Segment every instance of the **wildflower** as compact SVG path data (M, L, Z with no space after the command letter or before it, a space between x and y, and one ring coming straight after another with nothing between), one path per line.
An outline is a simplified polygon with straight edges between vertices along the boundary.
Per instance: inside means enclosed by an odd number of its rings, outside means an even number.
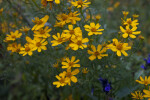
M96 15L95 17L97 21L100 20L101 16L100 14Z
M146 94L142 95L146 98L148 98L148 100L150 100L150 88L149 90L145 90L144 88L143 92Z
M33 43L32 48L33 46L33 50L38 50L38 52L41 52L41 50L47 50L46 44L47 46L48 42L46 41L44 40L46 39L36 38L31 42Z
M65 70L66 74L66 77L69 79L68 84L69 85L71 85L71 81L75 83L79 80L76 79L78 78L73 75L77 75L79 73L79 69L76 69L71 72L71 68L68 68L66 73L66 71Z
M68 57L64 59L66 60L62 62L62 68L68 68L66 69L70 68L75 67L80 67L80 64L76 64L80 61L79 59L75 60L76 57L74 56L72 56L71 61Z
M122 11L122 12L125 18L129 13L128 11Z
M71 19L70 21L69 15L68 15L64 13L60 14L58 14L57 17L56 17L59 22L63 25L68 24L66 23L70 23Z
M47 6L47 0L41 0L41 4L45 7Z
M113 12L114 8L113 7L109 7L108 6L107 11L112 12Z
M82 36L82 32L80 28L81 27L77 27L73 29L73 25L68 25L68 29L70 30L64 30L65 34L66 32L65 37L73 39L77 38L75 37L77 36Z
M112 89L111 84L112 83L109 83L107 79L104 79L100 77L99 80L101 83L103 87L103 90L106 94L109 93L110 90Z
M35 33L34 36L37 37L42 38L46 38L50 37L50 36L49 32L53 29L50 28L50 30L48 26L46 26L44 30L44 28L42 28L36 31L33 32Z
M139 24L137 19L136 19L132 21L131 18L127 18L127 19L124 23L124 25L135 27L136 26Z
M56 4L60 4L60 0L46 0L51 2L55 1Z
M99 25L99 23L95 25L96 24L92 22L92 23L89 24L91 25L86 25L84 26L85 30L89 32L88 34L89 36L94 35L92 34L99 35L103 33L101 31L105 30L103 29L99 29L101 25Z
M90 40L87 38L82 38L82 36L78 37L74 39L70 40L73 42L68 45L74 50L78 50L79 48L83 49L88 47L87 46L85 43L86 43Z
M51 41L52 45L52 46L56 46L63 43L65 41L64 38L64 34L63 32L60 36L60 33L57 33L57 37L56 35L51 36L56 40Z
M89 4L91 4L91 2L89 2L86 0L82 1L84 0L76 0L74 3L72 0L71 4L76 7L79 8L88 7Z
M64 23L56 21L54 27L58 27L63 28L66 23Z
M2 14L3 10L3 8L1 8L0 11L0 16Z
M86 74L87 73L90 71L86 68L83 68L82 71L82 73Z
M143 94L139 91L135 91L135 93L131 93L132 97L133 98L139 100L144 99L143 96Z
M146 65L150 66L150 53L147 59L144 59L146 63Z
M15 41L16 39L21 37L22 35L23 34L18 32L20 31L16 30L15 32L10 32L10 34L5 35L7 36L4 41L6 42L9 41Z
M147 67L143 65L141 65L141 68L145 70L147 69Z
M26 26L24 27L23 27L19 30L26 33L30 30L30 28Z
M114 8L117 8L120 4L120 2L116 2L114 5Z
M22 48L21 44L13 43L12 44L8 44L7 49L9 51L10 51L14 52L19 53L21 48Z
M136 80L137 83L138 81L138 83L146 85L146 86L150 84L150 75L149 77L145 76L145 81L140 75L140 80Z
M94 45L91 46L92 51L88 50L88 54L93 54L88 58L92 61L97 58L100 59L102 59L102 57L107 56L109 55L107 54L102 54L105 53L107 49L103 48L102 50L102 45L98 45L97 47L97 51Z
M43 27L44 27L45 23L48 21L49 17L47 14L45 17L44 15L44 17L40 19L37 17L36 16L34 21L32 18L32 22L35 23L34 27L32 28L32 32L34 30L38 30Z
M66 78L65 74L66 76L66 72L62 72L64 73L60 73L58 77L58 75L56 75L56 78L59 80L54 82L53 83L54 86L55 84L58 89L61 85L63 87L64 86L68 83L69 79L67 78Z
M141 31L136 31L137 29L137 27L132 27L132 29L128 28L130 27L128 26L127 25L125 30L121 25L120 27L121 31L125 34L121 35L123 36L123 38L131 37L132 38L136 38L135 34L136 35L137 35L141 33Z
M128 43L122 43L116 39L113 39L113 43L108 45L107 47L112 50L112 51L117 52L117 56L121 56L121 53L123 53L123 55L128 56L128 54L124 51L132 49L130 48L132 47L128 46Z
M59 63L58 62L54 64L53 63L53 67L58 68Z
M21 47L19 54L23 54L23 56L27 55L27 53L30 57L33 53L33 50L31 44L27 43L27 45L26 43L22 49Z
M74 11L76 12L70 12L68 15L70 20L72 24L76 24L76 22L81 20L82 19L76 16L79 16L81 14L77 12L79 11Z
M133 15L132 15L134 19L138 18L140 16L136 14L135 14Z

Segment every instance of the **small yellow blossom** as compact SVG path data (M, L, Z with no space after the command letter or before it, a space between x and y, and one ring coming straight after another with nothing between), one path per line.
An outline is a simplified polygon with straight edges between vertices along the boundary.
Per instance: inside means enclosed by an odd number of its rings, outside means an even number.
M105 30L103 29L99 29L101 25L98 24L100 23L96 24L92 22L92 23L89 24L91 25L86 25L84 26L85 30L89 32L88 35L90 36L94 34L97 35L101 35L103 33L101 31Z
M76 22L81 20L80 16L79 18L78 16L81 14L77 12L79 11L74 11L76 12L70 12L68 15L70 20L72 24L76 24Z
M60 0L47 0L47 1L54 2L55 1L56 4L60 4Z
M71 4L76 7L79 8L83 8L88 7L89 4L91 4L91 2L89 2L86 0L82 1L84 0L76 0L74 3L72 0Z
M100 14L99 14L95 16L95 18L97 21L100 20L101 16Z
M49 32L53 29L50 28L50 30L48 26L46 26L45 29L42 28L36 31L33 32L35 33L34 36L37 37L42 38L46 38L50 37L50 36Z
M8 44L7 49L9 51L10 51L14 52L19 53L21 48L22 48L21 44L13 43L12 44Z
M140 80L137 80L135 81L141 84L144 84L146 86L150 84L150 75L149 77L145 76L145 81L140 75Z
M22 35L23 34L18 32L20 31L16 30L15 32L10 32L10 34L7 34L5 40L4 39L5 42L10 41L15 41L16 39L21 37Z
M125 18L129 13L128 11L122 11L122 12Z
M135 14L133 15L132 15L134 19L138 18L140 16L136 14Z
M120 2L116 2L114 5L114 8L117 8L120 4Z
M137 28L136 26L132 27L132 29L130 29L129 25L128 27L127 25L125 30L122 26L120 26L120 30L125 34L121 35L123 36L123 38L131 37L132 38L136 38L135 34L136 35L137 35L141 33L141 31L137 31L136 32Z
M29 43L25 44L23 48L21 48L19 54L23 54L23 56L27 55L27 53L30 57L33 53L33 48L32 50L33 46L32 48L31 44L27 44Z
M83 68L82 71L82 73L86 74L87 73L90 71L86 68Z
M147 99L150 100L150 87L149 90L145 90L144 88L143 92L145 93L144 96L145 98L149 98Z
M131 18L127 18L127 19L124 23L124 25L135 27L136 26L139 24L137 19L136 19L132 21Z
M107 54L103 54L105 53L107 49L103 48L102 50L102 45L98 45L97 48L96 50L96 48L93 44L91 47L92 51L90 50L87 51L89 55L90 54L92 55L88 58L92 61L97 58L100 59L102 59L102 57L107 56L109 55Z
M57 33L57 37L56 35L51 36L56 40L52 40L52 42L51 40L52 46L56 46L63 43L64 41L65 43L64 33L60 34L61 33Z
M130 48L132 47L128 46L128 43L122 43L116 39L113 39L113 43L108 45L107 47L112 50L112 51L117 52L117 56L121 56L121 53L123 53L123 55L128 56L128 54L124 51L132 49Z
M141 100L144 99L143 96L143 94L139 91L135 91L135 93L131 93L133 99Z
M63 25L64 25L71 22L70 18L68 17L70 16L64 13L61 14L58 14L57 17L56 17L59 22Z
M26 26L24 27L23 27L19 30L26 33L30 30L30 28Z
M76 64L80 61L79 59L75 60L77 58L74 56L72 56L71 61L68 57L64 59L66 60L62 62L62 68L68 68L66 69L70 68L75 67L80 67L80 64Z
M32 18L32 22L35 23L34 27L32 28L32 32L34 30L38 30L43 27L44 27L45 23L48 21L49 17L47 14L45 17L44 15L44 17L40 19L37 17L36 16L34 21Z

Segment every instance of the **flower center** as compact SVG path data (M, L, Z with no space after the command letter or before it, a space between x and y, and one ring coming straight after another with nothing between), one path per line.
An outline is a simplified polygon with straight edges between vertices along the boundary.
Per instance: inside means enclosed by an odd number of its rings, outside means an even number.
M77 43L77 45L82 45L82 41L80 39Z
M69 66L73 66L74 64L75 63L71 62L70 61Z
M67 20L68 16L67 15L63 15L61 16L63 21Z
M62 38L58 38L57 42L58 40L58 42L62 42Z
M73 35L74 34L74 30L70 30L70 34Z
M64 83L64 78L60 78L62 79L58 81L60 81L60 83Z
M127 23L130 24L132 23L132 20L128 20Z
M29 47L25 47L25 51L27 52L31 50L30 49Z
M10 36L13 38L16 38L16 36L14 35Z
M19 47L16 51L18 54L20 51Z
M91 30L92 32L96 32L98 30L96 28L92 28Z
M41 29L40 32L40 34L44 34L45 33L43 29Z
M124 45L120 43L115 47L119 50L122 50L122 45Z
M66 74L66 78L67 77L71 78L72 75L71 72L67 72Z
M76 3L78 3L78 5L82 5L84 3L82 2L84 1L80 0Z
M100 54L97 50L94 54L96 56L98 56Z
M36 44L37 47L40 47L41 45L40 41L39 43L38 41Z
M126 33L131 34L132 34L132 32L129 28L127 31L126 29Z

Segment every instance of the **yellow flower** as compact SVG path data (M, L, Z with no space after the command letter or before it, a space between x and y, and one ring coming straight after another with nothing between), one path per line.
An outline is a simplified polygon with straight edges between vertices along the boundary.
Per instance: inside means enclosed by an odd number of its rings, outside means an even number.
M0 26L3 33L9 32L7 31L9 30L8 27L7 22L3 21L5 22L1 23L1 26Z
M56 21L54 27L58 27L63 28L66 23L64 23Z
M97 58L100 59L101 59L103 58L101 57L108 56L108 54L102 54L105 53L107 49L103 48L102 50L102 45L98 45L97 47L97 51L94 45L91 46L92 51L88 50L88 52L87 50L88 54L93 54L88 58L92 61Z
M8 44L7 49L9 51L10 51L14 52L19 53L21 48L22 48L21 44L13 43L12 44Z
M73 25L68 25L68 29L70 30L64 30L63 32L67 33L64 35L67 39L71 39L69 38L74 39L75 39L77 35L78 36L82 36L82 32L80 28L81 27L77 27L73 29Z
M128 46L128 43L122 43L116 39L113 39L113 43L108 45L107 47L112 50L112 51L117 52L117 56L121 56L121 53L126 56L128 56L128 54L124 51L132 49L130 48L132 47Z
M56 17L59 22L63 24L61 25L64 25L68 23L70 23L70 19L68 15L64 13L60 14L58 14L57 17Z
M147 79L147 76L145 76L145 81L140 75L140 80L136 80L137 83L138 81L138 83L146 85L146 86L150 84L150 75Z
M99 25L99 23L95 25L96 24L92 22L92 23L89 24L91 25L86 25L84 26L85 30L89 32L88 34L89 36L94 35L92 34L99 35L103 33L101 31L105 30L103 29L99 29L101 25Z
M46 0L51 2L55 1L56 4L60 4L60 0Z
M65 74L66 76L66 72L62 72L64 73L60 73L59 76L57 75L56 74L56 78L59 80L54 82L53 83L54 86L55 84L58 89L61 85L62 87L66 85L68 85L66 84L70 81L68 80L70 79L66 78Z
M53 64L53 67L58 68L59 62L58 64L58 60L57 63Z
M125 18L129 13L128 11L122 11L122 12Z
M117 8L120 4L120 2L116 2L114 5L114 8Z
M47 0L41 0L41 4L45 7L47 6Z
M24 27L23 27L19 30L26 33L30 30L30 28L26 26Z
M72 0L71 4L76 7L78 8L82 8L85 7L83 8L88 7L89 4L91 4L91 2L89 2L86 0L82 1L84 0L76 0L74 3Z
M0 16L2 14L3 10L3 8L1 8L0 11Z
M100 14L96 15L95 17L97 21L100 20L101 16Z
M5 42L10 41L15 41L16 39L21 37L22 35L23 34L18 32L20 31L16 30L15 32L10 32L10 34L7 34L5 40L4 39Z
M144 88L143 92L145 93L144 97L147 98L149 99L147 100L150 100L150 87L149 90L145 90Z
M67 15L69 15L69 18L72 24L76 24L76 22L81 20L82 19L76 16L79 16L81 14L77 12L79 11L74 11L76 12L71 12Z
M77 59L75 62L75 58L77 57L73 56L72 55L71 61L68 57L64 59L66 60L62 62L62 68L68 68L66 69L70 68L75 67L80 67L80 64L75 64L77 63L81 60Z
M30 57L33 53L32 54L33 50L32 48L34 48L30 45L32 44L27 43L27 45L26 43L22 49L21 47L19 54L23 54L23 56L27 55L27 53Z
M136 35L137 35L141 33L141 31L137 31L136 32L137 28L136 26L132 27L132 29L130 29L129 25L128 27L127 25L125 30L122 26L120 26L120 30L125 34L121 35L123 36L123 38L131 37L132 38L136 38L135 34Z
M75 37L77 38L70 40L73 42L68 45L74 50L78 50L79 48L83 49L88 47L87 46L85 43L86 43L90 40L88 38L84 38L83 40L82 36L78 36L80 37Z
M134 14L132 15L134 19L138 18L140 16L136 14Z
M77 75L79 73L79 69L76 69L71 72L71 68L68 68L66 73L66 71L65 70L66 74L66 76L69 80L68 83L68 85L71 85L71 81L75 83L78 81L76 77L73 75Z
M60 33L57 33L57 37L56 35L51 36L56 40L51 41L52 45L52 46L56 46L63 43L64 42L65 42L64 38L65 40L64 36L64 34L63 32L60 36Z
M37 37L42 38L46 38L50 37L50 36L49 32L53 29L50 28L50 30L48 26L46 26L45 29L42 28L36 31L33 32L35 33L34 36Z
M135 93L131 93L132 97L133 98L139 100L144 99L143 96L143 94L139 91L135 91Z
M130 26L131 25L133 27L137 26L139 24L137 19L136 19L132 21L131 18L127 18L127 19L124 23L124 25Z
M113 7L109 7L106 9L110 12L113 12L114 8Z
M90 71L86 68L83 68L82 71L82 73L86 74L87 73Z
M47 50L46 44L47 46L48 42L46 41L44 40L46 39L36 38L32 41L32 44L33 50L38 50L38 52L41 52L41 50Z
M37 17L36 16L34 21L32 18L32 22L35 23L34 27L32 28L32 32L34 30L38 30L43 27L44 27L45 23L48 21L49 17L47 14L45 17L44 15L44 17L40 19Z

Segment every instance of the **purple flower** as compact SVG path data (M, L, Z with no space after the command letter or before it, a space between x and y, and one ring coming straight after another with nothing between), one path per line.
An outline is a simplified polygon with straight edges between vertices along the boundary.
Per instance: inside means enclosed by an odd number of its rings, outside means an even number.
M146 63L146 65L150 66L150 53L147 59L144 59Z
M100 77L99 80L101 83L103 87L103 90L106 94L109 93L110 90L112 89L111 84L112 83L109 83L107 79L104 79Z
M141 68L145 70L147 69L147 67L143 65L141 65Z

